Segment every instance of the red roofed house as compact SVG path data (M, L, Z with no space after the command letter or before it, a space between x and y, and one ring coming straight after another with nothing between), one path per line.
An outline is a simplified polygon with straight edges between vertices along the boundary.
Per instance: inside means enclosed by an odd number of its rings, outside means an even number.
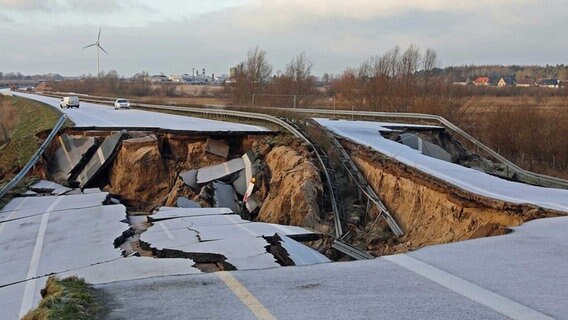
M478 78L474 80L473 84L476 86L487 86L491 85L491 83L489 77L478 77Z

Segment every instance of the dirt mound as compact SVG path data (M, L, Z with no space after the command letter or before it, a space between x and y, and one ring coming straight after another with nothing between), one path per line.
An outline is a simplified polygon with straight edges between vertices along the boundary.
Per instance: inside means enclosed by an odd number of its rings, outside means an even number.
M384 254L408 251L429 245L446 243L475 238L508 233L508 227L517 226L528 220L549 216L556 216L562 213L542 209L532 205L520 205L483 197L458 188L384 156L377 152L360 147L348 142L342 141L350 152L356 164L405 232L404 236L396 242L374 233L372 227L367 226L366 230L358 234L358 240L365 243L369 249L378 254Z
M269 192L258 215L258 220L273 223L302 226L311 228L324 234L328 232L329 227L323 224L320 218L319 204L322 196L323 190L318 168L311 162L304 147L299 148L290 146L278 146L268 152L265 160L271 176L269 186ZM304 154L300 153L303 148Z
M109 175L110 186L108 188L109 191L121 195L124 203L139 208L144 211L148 211L164 202L166 196L168 192L168 187L169 177L167 168L164 164L157 140L155 136L151 135L147 137L125 140L110 170Z

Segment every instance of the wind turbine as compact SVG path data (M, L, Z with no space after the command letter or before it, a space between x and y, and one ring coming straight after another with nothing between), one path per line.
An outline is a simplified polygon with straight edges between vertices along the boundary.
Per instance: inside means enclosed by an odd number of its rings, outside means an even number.
M100 71L100 65L99 58L100 50L102 50L105 54L109 55L107 51L100 45L100 41L101 29L100 27L99 30L97 40L95 43L88 45L82 48L85 49L94 46L98 47L97 48L97 77L99 77Z

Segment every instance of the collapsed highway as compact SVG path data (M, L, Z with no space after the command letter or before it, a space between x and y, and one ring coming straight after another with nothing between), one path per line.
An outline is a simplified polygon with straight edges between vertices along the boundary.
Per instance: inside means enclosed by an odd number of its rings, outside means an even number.
M25 237L29 254L26 259L17 254L4 256L3 264L26 269L27 273L3 279L0 294L12 297L8 305L18 306L6 318L20 317L39 301L39 290L48 274L68 275L79 274L124 303L131 304L116 294L124 284L104 285L116 281L225 270L255 270L259 278L254 280L249 272L236 275L256 292L265 292L256 282L265 276L272 279L287 279L298 283L294 290L307 290L325 295L331 290L314 272L340 277L345 267L307 267L294 276L287 271L257 271L278 266L319 264L335 260L368 259L374 256L405 252L426 246L507 233L521 223L538 218L563 216L568 210L568 191L528 185L496 178L500 165L464 149L456 139L440 140L444 127L398 123L384 124L321 119L292 122L265 115L253 116L292 133L292 137L260 127L224 123L134 110L122 112L100 105L89 105L85 109L66 111L77 126L61 133L48 148L42 165L46 176L60 183L35 185L26 196L16 199L1 211L0 242L6 250L28 224L38 229ZM467 318L496 318L504 314L515 319L518 312L529 312L540 317L547 313L561 314L562 310L543 310L541 304L533 305L534 297L520 297L511 292L502 293L506 309L464 293L471 283L456 287L451 283L435 289L427 281L441 282L412 268L418 263L396 256L352 266L361 272L356 281L369 281L369 269L379 268L396 279L409 270L429 280L407 278L408 282L422 287L415 301L420 306L420 295L431 289L443 297L452 291L461 295L447 298L461 304L446 309L445 319L460 316L467 310L474 310ZM62 249L71 247L78 240L98 243L107 242L106 255L74 253L68 258ZM97 225L114 227L74 237L64 229L71 224L88 225L96 221ZM282 309L267 295L265 301L278 317L300 318L300 313ZM72 209L75 218L82 219L61 224L58 215ZM213 113L245 118L248 114L216 109ZM439 261L418 251L413 255L434 264ZM443 256L454 247L429 250ZM237 318L251 317L247 310L237 309ZM481 296L489 296L493 289L486 284ZM212 315L207 308L190 304L204 314ZM200 274L204 280L216 283L219 279ZM406 270L396 275L393 264ZM50 103L49 97L29 96ZM183 111L184 107L169 107L170 111ZM476 168L461 172L463 165ZM479 185L468 180L472 173ZM132 282L133 290L144 282ZM154 109L168 109L161 106L150 106ZM345 289L351 285L339 281ZM93 216L92 209L103 216ZM252 193L247 189L253 180Z

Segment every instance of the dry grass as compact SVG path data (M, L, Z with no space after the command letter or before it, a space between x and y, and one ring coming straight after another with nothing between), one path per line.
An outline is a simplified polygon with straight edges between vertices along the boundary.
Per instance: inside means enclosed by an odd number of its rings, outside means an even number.
M95 319L99 308L93 291L82 278L74 277L65 278L61 280L54 276L50 276L47 281L46 287L42 291L43 298L37 308L27 313L22 320L46 320L50 319L65 320L82 320Z
M14 129L11 135L11 141L2 147L0 154L0 182L11 177L21 169L29 160L41 144L41 141L35 136L40 132L50 130L58 120L59 115L53 108L44 105L40 103L25 99L13 97L5 97L3 103L9 105L17 111L17 117L19 121L15 122Z
M0 146L2 146L8 142L14 132L19 121L19 116L17 111L11 103L9 98L2 95L0 95Z

